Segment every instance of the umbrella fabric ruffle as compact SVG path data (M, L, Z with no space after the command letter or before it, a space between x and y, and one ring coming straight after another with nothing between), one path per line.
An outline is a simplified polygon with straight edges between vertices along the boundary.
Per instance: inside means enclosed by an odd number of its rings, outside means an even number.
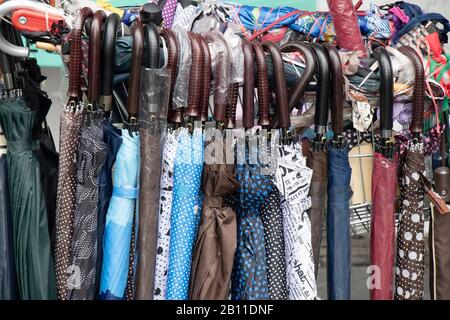
M372 210L370 235L371 239L371 247L370 251L371 263L373 270L379 277L379 283L373 283L370 293L372 300L392 300L393 297L392 292L394 268L395 242L395 223L396 201L397 173L398 162L396 157L394 161L388 159L379 153L375 153L372 177Z
M60 149L57 196L56 223L55 263L58 299L67 300L68 288L69 267L71 260L71 242L73 234L73 217L76 198L76 156L79 140L79 136L83 120L83 110L81 109L74 111L68 105L61 115L60 134Z
M401 184L401 211L399 219L399 229L397 235L397 246L396 259L394 300L423 300L424 288L425 256L424 229L424 187L420 177L419 172L425 174L424 156L421 152L409 149L406 153L402 169Z
M40 178L39 164L34 151L38 146L37 141L32 141L32 130L35 124L35 113L26 106L24 100L20 99L3 99L0 103L0 121L8 143L8 152L6 158L8 170L8 190L15 190L10 196L10 202L12 218L15 261L20 297L24 300L49 300L56 299L56 292L54 266L51 248L45 199Z
M122 129L122 143L118 152L115 167L113 193L110 202L106 218L104 238L103 241L104 249L101 278L100 283L100 299L105 300L122 300L125 295L130 258L130 253L132 230L133 223L139 191L138 185L140 156L139 149L140 139L137 133L130 134L128 130Z
M333 300L351 300L351 244L350 221L350 214L349 201L351 197L350 180L352 171L349 162L347 147L336 148L330 146L328 149L328 190L327 213L327 267L328 299Z
M212 164L210 165L205 165L203 175L203 191L204 195L202 213L200 225L193 257L191 278L190 299L197 300L224 300L228 297L237 239L236 228L236 215L234 210L229 207L225 207L225 200L228 196L233 194L238 189L239 185L235 177L235 166L224 164Z
M99 177L106 159L107 149L106 145L103 141L103 127L101 123L97 122L93 122L90 126L86 126L81 129L80 143L78 148L77 163L77 176L76 203L74 217L74 231L72 241L72 267L76 268L79 273L79 284L70 291L70 300L93 300L96 296L95 288L96 274L102 270L97 270L97 260L98 256L97 252L98 234L97 225L98 221L99 187Z
M168 267L169 259L170 233L170 224L172 211L173 189L174 163L176 153L178 145L178 140L174 132L169 132L166 137L163 151L160 188L158 230L156 263L155 270L154 300L165 300L166 296Z
M168 269L167 290L166 298L169 300L186 300L189 296L189 285L193 250L201 215L201 182L202 174L204 153L203 155L204 146L202 129L196 128L191 135L186 128L182 128L179 133L179 139L174 168L174 192L170 232L169 265Z
M282 196L281 206L283 214L284 238L285 245L288 300L314 300L317 296L317 289L315 277L314 258L312 244L311 224L308 216L307 211L311 206L311 199L308 195L313 173L311 169L306 166L306 160L300 149L295 148L288 146L284 146L278 149L278 167L275 176L275 183Z

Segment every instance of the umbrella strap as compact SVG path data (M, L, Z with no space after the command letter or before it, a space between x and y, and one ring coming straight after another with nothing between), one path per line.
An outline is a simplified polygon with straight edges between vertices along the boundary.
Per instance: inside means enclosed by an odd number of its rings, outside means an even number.
M18 142L10 142L7 147L8 152L18 152L31 151L35 151L39 150L39 141L37 140L32 140L34 141Z
M133 187L128 187L114 186L113 191L113 196L120 198L129 199L137 199L139 194L139 188Z

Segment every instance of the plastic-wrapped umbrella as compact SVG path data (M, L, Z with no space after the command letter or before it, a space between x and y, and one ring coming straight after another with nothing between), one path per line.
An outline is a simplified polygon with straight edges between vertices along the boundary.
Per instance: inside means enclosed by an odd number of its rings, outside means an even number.
M343 118L342 114L343 94L343 86L341 65L339 57L336 51L329 45L326 50L331 66L331 72L333 83L330 87L331 91L331 103L333 130L335 134L335 139L328 144L327 151L328 156L327 217L327 270L328 298L331 300L349 300L351 297L350 289L351 273L351 252L350 215L349 201L351 196L350 180L351 176L351 168L349 162L348 154L349 150L347 145L341 141L340 135L343 130Z
M167 271L169 260L170 232L170 227L173 193L173 183L174 163L178 142L175 132L169 129L166 134L162 156L159 204L158 232L157 243L157 253L155 267L154 300L162 300L166 298L167 278ZM173 92L173 87L175 83L176 79L178 60L178 48L175 34L170 29L165 29L161 32L161 36L165 39L168 49L168 56L167 69L171 74L171 82L169 92ZM172 109L172 95L169 93L169 113Z
M425 258L424 225L424 200L425 190L421 175L426 175L425 170L423 147L421 136L423 125L424 97L424 74L421 60L413 50L403 47L401 51L409 57L413 62L416 70L412 116L412 120L409 128L413 136L413 140L409 142L409 146L401 158L401 210L399 218L399 225L397 235L397 246L396 259L394 300L423 300L424 288Z
M188 105L185 113L188 119L187 124L188 128L182 128L178 137L178 146L176 154L174 169L174 189L172 213L170 230L171 234L169 253L169 261L166 298L170 300L188 299L189 293L189 283L193 250L201 215L201 178L203 167L204 138L201 127L193 129L193 120L200 115L201 110L200 99L202 89L201 85L204 53L198 38L188 33L192 48L192 66L190 74Z
M137 21L132 24L133 42L133 57L129 85L129 91L128 108L129 118L122 131L122 143L118 152L115 167L113 193L110 202L106 218L104 238L104 249L100 287L100 299L111 300L124 300L130 262L130 255L134 254L131 243L134 215L138 216L136 204L139 192L139 177L140 155L139 149L140 141L138 129L139 97L144 37L144 33L141 22Z
M236 175L240 185L236 210L238 230L238 239L233 271L231 289L231 299L236 300L257 300L270 298L266 262L266 255L263 223L260 214L263 205L275 187L270 176L263 174L261 165L254 159L250 159L250 154L256 154L255 145L249 138L248 145L245 151L245 163L237 165ZM260 42L253 42L252 44L256 57L258 72L259 124L266 128L269 124L269 88L266 65L264 59L264 50Z
M107 151L105 162L99 177L98 206L98 218L97 229L98 233L97 240L97 266L95 291L98 296L99 292L100 280L103 257L103 239L106 216L113 190L112 171L118 151L122 143L121 130L113 126L112 122L109 118L112 106L113 79L114 71L115 44L117 31L120 21L120 17L114 13L109 15L105 23L105 28L103 38L102 63L100 89L100 107L104 110L105 116L103 127L103 141L106 145Z
M73 231L73 216L75 208L76 192L76 154L79 142L79 137L83 119L83 104L81 100L82 95L81 90L81 40L83 27L88 18L92 17L93 13L91 9L87 8L83 8L79 12L76 18L72 32L71 53L71 61L69 67L69 90L68 92L69 100L61 116L60 147L60 163L58 179L57 198L56 225L55 264L58 298L63 300L68 299L68 293L70 289L77 285L77 279L73 278L70 283L68 282L69 274L76 272L70 267L71 259L71 246Z
M380 123L382 139L377 146L377 149L374 155L374 163L372 177L372 205L371 228L370 232L371 240L371 249L370 253L371 261L371 265L377 268L375 271L380 282L375 285L374 282L370 290L372 300L392 300L392 292L395 242L395 223L396 201L397 173L398 163L397 158L394 154L392 149L393 145L390 143L393 121L392 117L393 99L393 75L391 63L389 56L386 50L380 48L377 52L377 56L380 67L380 103L381 113Z
M26 300L44 300L56 298L55 276L48 224L48 217L43 189L41 182L39 163L35 151L39 144L35 139L33 132L38 122L37 112L28 107L20 89L15 89L12 80L12 66L7 62L8 56L2 55L2 70L4 74L6 89L0 102L0 122L6 138L9 143L6 158L8 190L14 190L9 199L13 241L13 248L20 298Z
M76 268L80 278L76 286L71 288L69 298L73 300L92 300L96 297L95 283L99 270L97 270L97 240L98 233L97 229L99 194L99 176L106 159L107 147L103 140L103 113L98 110L98 98L101 43L101 32L103 23L106 18L106 14L100 10L94 14L91 25L89 48L88 93L88 106L86 113L85 123L81 129L77 155L77 170L76 201L74 215L74 228L72 240L72 267Z
M154 24L150 23L145 27L146 41L145 68L142 79L140 114L141 163L140 174L139 217L139 227L137 241L136 298L140 300L153 300L158 226L158 205L160 183L161 161L161 145L163 126L168 108L163 104L167 104L167 86L169 78L166 74L165 70L159 69L159 59L160 37Z
M316 298L317 292L314 269L314 262L311 241L311 225L306 211L311 205L311 200L308 196L312 174L312 170L306 166L306 160L300 149L292 144L290 129L290 107L286 90L285 77L281 55L275 45L269 42L264 42L263 46L271 53L274 69L276 92L277 113L279 117L278 126L282 132L282 144L278 149L277 169L275 176L275 183L282 197L281 205L279 208L285 246L285 262L286 268L287 298L293 300L311 300ZM292 108L303 93L303 89L309 81L311 75L305 73L299 80L295 87L291 89L292 93L289 98ZM312 53L304 46L298 43L289 43L284 46L284 50L288 49L303 52L310 65L313 58ZM268 267L270 283L270 269ZM271 259L269 253L267 259Z

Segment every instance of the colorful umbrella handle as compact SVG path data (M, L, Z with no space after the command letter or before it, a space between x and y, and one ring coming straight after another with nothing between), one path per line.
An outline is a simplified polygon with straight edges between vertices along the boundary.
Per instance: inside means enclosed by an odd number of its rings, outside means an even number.
M74 23L74 27L71 34L70 54L69 75L69 86L68 95L71 100L81 100L82 96L81 87L82 59L83 58L82 51L82 38L83 28L88 19L93 17L94 13L89 7L84 7L79 11Z
M269 96L270 92L268 76L268 70L267 65L265 59L265 55L264 50L260 42L256 41L252 41L253 50L256 57L257 66L258 70L257 85L258 98L259 106L259 116L258 125L265 127L270 126L269 107L270 107Z
M316 57L316 63L318 74L317 84L316 89L316 94L315 125L315 131L320 137L326 133L326 128L328 120L328 113L329 91L329 80L330 72L327 58L323 46L316 43L311 44Z
M91 25L89 47L89 55L88 78L88 99L89 103L93 104L97 104L99 95L99 86L101 54L102 45L101 40L101 33L103 24L106 19L106 14L103 10L99 10L95 12Z
M326 43L324 47L330 65L331 73L330 103L331 119L332 130L336 136L341 135L344 130L343 127L343 114L344 92L344 79L342 66L338 51L333 45Z
M388 51L383 47L378 47L374 52L375 55L379 64L380 72L380 85L379 89L380 97L380 122L381 134L384 139L390 139L391 137L393 125L393 84L394 84L392 63L391 62Z
M423 121L424 105L425 79L425 72L421 57L419 55L416 50L411 47L407 46L403 46L398 49L402 53L410 59L414 66L415 74L415 78L413 90L413 95L412 118L411 123L409 128L412 133L416 136L420 136L422 132L424 123Z
M246 39L242 37L242 48L244 56L244 73L243 96L243 127L246 129L251 129L254 125L254 59L252 46L250 42Z

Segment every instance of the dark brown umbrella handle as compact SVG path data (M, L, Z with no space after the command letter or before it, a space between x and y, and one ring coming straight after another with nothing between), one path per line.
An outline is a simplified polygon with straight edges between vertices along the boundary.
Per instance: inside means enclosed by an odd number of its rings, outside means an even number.
M415 72L415 78L413 90L412 120L410 126L410 130L415 136L419 136L422 132L423 128L424 99L425 85L425 73L421 58L417 52L412 47L406 46L399 47L399 51L405 55L410 59L414 66Z
M390 139L391 137L393 125L393 86L394 82L393 75L393 70L391 62L388 51L383 47L378 47L374 52L378 62L380 71L380 85L379 89L380 97L380 122L381 134L382 138L386 139Z
M142 71L143 56L144 42L144 33L142 25L140 21L135 21L132 26L132 35L133 39L132 52L132 59L130 75L129 81L128 98L128 103L127 108L129 115L130 125L134 125L137 120L139 109L140 86Z
M229 85L228 94L228 99L226 115L226 128L231 129L235 128L236 120L237 105L239 93L239 83L233 83Z
M315 54L316 58L316 64L318 73L316 95L315 122L315 132L319 135L324 135L326 132L326 128L328 120L328 111L330 75L330 72L327 58L325 52L324 48L320 44L313 43L311 45Z
M316 70L316 64L314 54L311 48L307 45L299 41L292 41L280 47L281 52L285 52L298 51L302 53L305 59L305 67L304 71L302 75L297 81L294 87L290 90L289 95L289 102L290 110L291 112L299 102L303 95Z
M244 38L242 40L242 46L244 57L244 74L243 97L243 127L246 129L251 129L254 125L254 56L252 46L250 42Z
M101 64L102 62L101 70L100 93L102 99L102 103L105 111L110 111L112 106L113 84L115 72L115 48L117 33L120 22L120 15L113 13L107 17L105 24L105 28L103 38L103 42Z
M333 45L327 43L323 45L330 65L331 71L330 105L332 130L336 136L341 135L343 131L343 115L344 93L344 81L343 70L341 62L338 51Z
M265 41L261 44L265 50L268 51L272 59L274 73L275 83L275 94L277 110L277 114L279 118L278 124L278 128L284 129L288 129L290 126L290 116L285 75L284 69L284 65L281 53L274 43L270 41Z
M147 68L158 69L160 66L160 38L155 24L150 22L145 27L144 32L147 40L146 43L147 48L146 52L145 61L145 65Z
M169 104L168 119L173 123L179 124L183 122L183 115L182 108L176 109L178 110L173 110L173 90L175 86L178 71L178 67L179 51L176 36L172 30L168 29L162 29L161 36L165 41L168 48L168 57L167 68L170 72L171 80L169 91Z
M81 48L83 28L88 18L92 18L93 12L90 8L86 7L80 10L75 19L74 26L72 30L71 37L70 53L69 74L69 86L68 95L71 100L77 100L82 97L81 86L82 58L82 48Z
M263 127L266 127L270 125L269 109L270 105L269 97L270 91L268 76L268 70L265 59L265 55L264 50L261 43L257 41L252 41L253 50L256 57L257 67L258 71L257 82L258 100L259 106L259 117L258 124Z
M192 58L192 63L190 75L189 86L189 91L188 106L185 112L185 116L192 117L199 117L201 113L199 109L200 103L200 96L203 90L201 86L202 81L203 61L203 52L199 41L196 35L192 32L188 32L188 36L191 42Z
M101 36L102 28L103 24L106 19L106 14L103 10L99 10L95 12L91 25L89 47L88 82L88 99L89 103L97 103L99 95L99 84L101 56L101 45L102 47Z
M200 119L203 123L208 120L208 110L210 93L211 85L211 73L212 75L211 66L211 56L208 45L205 40L202 36L198 34L197 37L200 43L203 52L204 62L203 68L202 91L200 99L200 104L201 110Z

